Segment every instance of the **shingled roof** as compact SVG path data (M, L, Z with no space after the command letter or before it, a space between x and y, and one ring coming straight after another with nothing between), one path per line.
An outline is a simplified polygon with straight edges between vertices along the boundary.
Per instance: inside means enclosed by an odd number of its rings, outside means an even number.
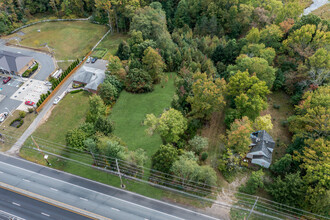
M33 59L32 57L26 56L18 53L14 53L6 51L0 51L0 68L9 72L13 72L17 73Z
M256 152L263 153L261 156L261 154L257 155L253 155L253 159L262 159L270 163L271 163L272 159L272 152L275 146L275 143L272 137L264 130L260 130L251 134L252 145L251 143L252 149L251 147L250 153Z
M89 67L83 66L83 67L79 69L74 78L74 81L77 82L85 84L85 89L93 90L96 91L99 85L104 82L105 76L105 71L103 70Z

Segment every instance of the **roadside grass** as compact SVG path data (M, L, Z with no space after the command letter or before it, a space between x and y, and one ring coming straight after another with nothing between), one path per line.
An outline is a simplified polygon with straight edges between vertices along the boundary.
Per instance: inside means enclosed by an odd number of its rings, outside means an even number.
M127 40L128 36L123 34L113 33L115 34L108 34L102 41L95 50L95 51L92 55L92 57L94 53L96 53L98 48L105 48L108 50L106 54L103 57L103 59L108 60L110 56L111 55L115 55L116 51L117 53L118 46L121 42L123 40Z
M264 115L269 114L271 115L273 125L273 129L269 133L273 138L276 144L273 154L273 159L272 157L273 163L277 159L281 158L285 154L287 146L291 141L292 136L289 131L286 121L288 117L294 114L294 108L290 102L290 97L282 91L276 91L268 96L268 107L266 110L262 111L260 115ZM281 106L278 110L274 108L274 104Z
M151 157L158 149L162 142L160 137L157 133L152 136L147 135L145 131L147 127L142 125L146 115L152 113L158 116L167 108L171 107L171 101L175 90L174 83L175 73L169 73L169 79L164 88L159 85L155 86L155 90L151 93L139 94L134 94L123 91L120 95L119 99L113 107L112 112L110 116L114 123L115 128L113 134L121 138L126 144L130 150L134 150L141 148L145 150L148 157L147 167L151 167Z
M47 140L51 142L55 142L59 144L65 145L66 143L65 137L68 130L78 127L84 120L89 106L89 94L86 92L81 92L73 94L68 93L55 107L52 111L50 116L44 123L39 126L33 134L34 136Z
M329 3L325 5L324 5L321 7L311 12L311 13L320 17L325 20L329 20L330 18L330 3Z
M20 44L26 46L45 49L45 43L47 43L50 48L54 48L55 54L56 59L61 60L81 58L87 54L98 41L106 33L107 29L106 25L101 25L93 24L87 21L67 21L63 22L48 22L37 24L20 30L26 34L22 36L15 34L10 37L16 36L21 38ZM36 31L40 29L40 32ZM16 43L15 41L12 43Z
M71 61L65 61L63 62L57 62L57 64L60 70L61 68L64 72L72 63Z
M17 118L19 118L19 110L17 110L11 114L13 115L11 117L10 113L7 118L4 122L0 124L0 133L4 134L5 138L4 142L0 142L0 151L6 151L10 149L11 147L30 125L32 123L36 116L36 114L32 113L26 113L26 115L23 119L24 122L21 127L17 128L10 126L10 123Z

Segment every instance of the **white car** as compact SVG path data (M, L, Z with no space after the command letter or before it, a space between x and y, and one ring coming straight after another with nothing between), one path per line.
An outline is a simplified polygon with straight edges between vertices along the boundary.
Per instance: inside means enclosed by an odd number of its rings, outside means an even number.
M57 103L62 99L59 97L60 96L56 97L53 103L53 104L57 105L55 104L59 104Z
M91 57L88 57L86 61L86 63L90 63L91 61Z
M0 114L0 122L3 122L8 115L8 112L4 112Z
M52 86L52 83L51 83L47 81L44 83L46 86Z

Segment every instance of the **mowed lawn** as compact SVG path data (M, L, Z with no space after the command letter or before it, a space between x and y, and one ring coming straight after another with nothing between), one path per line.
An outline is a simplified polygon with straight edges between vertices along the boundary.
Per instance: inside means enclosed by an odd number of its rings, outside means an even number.
M51 142L55 142L59 144L65 145L66 143L65 139L67 131L73 128L77 127L84 122L86 114L88 110L89 106L89 94L85 92L81 92L74 94L67 94L56 106L52 111L50 117L43 124L42 123L32 135L40 138L45 139Z
M123 91L120 96L117 102L112 109L111 117L115 127L114 134L122 139L127 145L130 150L134 150L138 148L141 148L145 150L149 158L147 166L150 166L150 161L151 157L157 150L162 143L160 136L157 133L152 136L147 135L145 131L147 127L142 125L146 115L152 113L158 116L167 108L171 107L171 101L175 91L174 82L175 74L170 74L168 82L163 89L160 85L156 86L154 91L150 93L140 94L134 94Z
M118 46L123 40L127 40L128 36L123 34L113 33L115 34L108 34L101 42L96 49L100 48L104 48L107 49L107 52L103 58L103 59L108 60L110 56L111 55L115 55L116 51L117 53Z
M70 60L80 58L80 59L89 52L92 48L102 37L107 31L107 27L104 25L93 24L87 21L71 21L69 22L49 22L38 24L25 28L21 30L26 35L20 35L16 34L21 40L20 44L27 46L46 49L44 45L46 42L50 48L54 48L56 60Z

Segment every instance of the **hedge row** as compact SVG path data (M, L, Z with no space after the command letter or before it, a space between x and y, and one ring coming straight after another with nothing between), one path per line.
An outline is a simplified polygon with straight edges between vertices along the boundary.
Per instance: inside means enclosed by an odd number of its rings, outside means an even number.
M79 64L79 59L78 59L72 63L61 75L58 79L54 79L52 83L52 89L53 91L67 75Z

